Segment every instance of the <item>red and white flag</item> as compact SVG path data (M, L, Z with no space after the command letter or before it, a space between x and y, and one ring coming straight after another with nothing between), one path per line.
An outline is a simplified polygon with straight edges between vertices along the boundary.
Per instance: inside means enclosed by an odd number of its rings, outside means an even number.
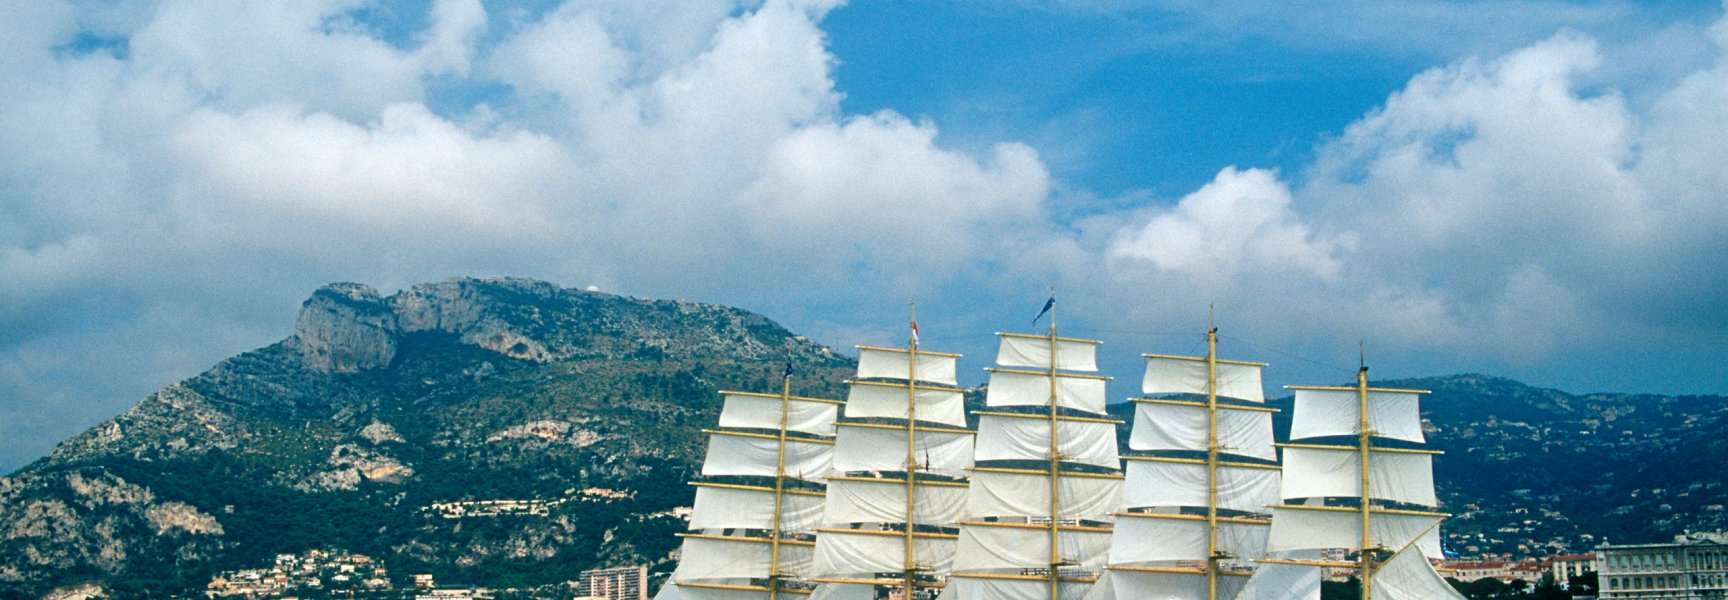
M919 341L919 330L915 319L910 322L911 342L913 345L917 345Z

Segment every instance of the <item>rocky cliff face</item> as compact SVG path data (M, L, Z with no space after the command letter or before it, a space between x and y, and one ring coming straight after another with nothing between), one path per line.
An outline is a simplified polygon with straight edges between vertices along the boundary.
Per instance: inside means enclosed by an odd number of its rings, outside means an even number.
M214 570L259 565L275 553L335 546L380 557L396 572L435 572L441 579L528 584L562 581L602 561L664 562L682 524L664 511L689 502L688 475L703 447L699 430L714 421L718 388L770 389L787 355L799 365L801 393L837 395L850 361L747 311L696 303L643 300L560 288L548 283L517 279L458 279L421 285L387 296L359 283L335 283L317 290L304 302L292 335L273 345L226 360L209 371L151 395L124 413L60 444L50 456L0 481L0 598L33 597L93 583L120 597L158 597L201 587ZM543 517L447 521L428 508L439 501L573 498ZM589 486L631 492L617 498L577 498Z
M317 290L303 305L296 322L293 341L300 351L307 367L316 371L347 373L387 366L395 356L399 332L397 316L386 302L370 287L353 283L336 283Z

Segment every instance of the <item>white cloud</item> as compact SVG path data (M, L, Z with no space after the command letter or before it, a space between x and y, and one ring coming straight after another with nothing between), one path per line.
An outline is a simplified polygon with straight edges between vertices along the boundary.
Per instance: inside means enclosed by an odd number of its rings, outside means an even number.
M1618 90L1585 84L1607 59L1594 39L1567 32L1493 59L1468 59L1422 73L1331 142L1292 192L1269 172L1227 169L1212 183L1120 232L1110 249L1136 281L1193 305L1226 291L1278 299L1237 313L1241 323L1267 339L1296 341L1319 331L1360 335L1411 353L1438 352L1458 357L1454 364L1503 360L1524 367L1552 359L1563 349L1612 344L1628 332L1672 329L1690 320L1720 330L1728 314L1712 301L1728 289L1718 265L1727 259L1728 181L1711 162L1722 155L1728 123L1728 57L1661 94L1649 114L1633 110ZM1155 310L1136 317L1149 326L1159 318ZM1156 267L1151 273L1133 270L1135 263Z
M287 3L164 2L148 11L30 1L0 9L0 256L0 357L0 438L26 435L11 414L64 415L79 426L220 358L284 335L301 296L327 280L363 280L385 288L459 274L519 274L631 293L725 301L788 316L801 329L865 338L866 321L914 296L968 315L953 319L983 328L980 305L1061 285L1065 311L1089 315L1100 329L1131 332L1195 330L1207 304L1258 340L1307 350L1355 335L1408 353L1457 355L1418 364L1539 363L1578 343L1605 344L1616 332L1692 326L1728 331L1720 263L1728 260L1728 177L1717 165L1728 149L1728 49L1717 47L1713 63L1660 90L1618 91L1595 76L1616 58L1588 36L1567 32L1495 58L1465 60L1425 72L1322 148L1316 165L1292 179L1264 169L1224 167L1213 181L1170 204L1139 198L1131 210L1088 210L1089 193L1057 180L1032 146L1007 140L950 147L936 124L886 112L845 115L820 20L834 2L646 2L573 0L526 23L488 13L474 0L440 0L404 47L382 40L353 17L360 0ZM509 90L472 109L428 107L431 82ZM126 37L126 52L66 50L79 31ZM67 429L31 427L27 450L0 449L0 464L40 450ZM57 356L113 355L114 381L80 387L101 370ZM1121 339L1125 352L1151 348L1147 339Z
M1271 172L1257 169L1241 170L1228 166L1211 182L1180 200L1174 208L1155 212L1144 224L1134 225L1121 232L1108 251L1112 257L1146 260L1162 271L1180 274L1189 280L1214 288L1238 277L1241 272L1279 271L1329 280L1341 271L1337 251L1349 241L1318 239L1292 210L1290 189Z
M203 349L138 361L157 370L120 372L137 393L284 334L298 298L323 281L360 280L387 287L459 274L522 274L631 292L783 306L830 295L837 288L893 296L935 293L983 257L999 261L1021 229L1042 233L1050 176L1030 147L1004 142L976 156L942 147L935 127L890 113L844 117L819 21L833 2L568 2L485 49L476 46L493 18L474 0L440 0L405 49L379 38L354 16L361 0L326 0L299 4L164 2L145 16L68 10L16 15L5 27L27 36L1 36L21 51L0 59L6 140L45 140L27 152L14 144L0 161L0 190L16 200L0 206L0 274L20 280L1 297L0 328L12 334L0 352L16 357L0 390L0 411L59 411L81 424L90 410L69 404L76 394L45 394L44 383L81 378L75 365L42 359L65 347L112 348L100 331L142 338L138 354L162 343ZM439 115L428 108L427 88L435 78L475 86L506 84L512 92L466 114ZM68 39L93 22L126 39L124 53L64 51ZM246 340L202 345L184 341L188 308ZM54 306L108 316L105 324L55 316ZM130 398L103 398L114 411Z
M747 226L763 244L780 254L818 257L815 270L822 278L843 284L851 267L866 265L877 271L912 278L895 284L898 292L920 289L917 279L942 278L970 263L1000 259L1004 243L1032 241L1012 237L1040 235L1041 204L1049 192L1048 175L1032 149L1020 144L1001 144L992 149L987 163L939 148L933 125L912 123L897 115L885 113L805 128L779 141L764 159L763 174L746 189L739 202L749 215Z
M223 237L223 242L244 245L263 236L300 233L277 229L283 221L316 228L322 224L349 227L355 235L397 235L411 233L451 237L542 238L548 235L545 190L555 188L572 164L558 143L527 131L479 137L435 116L416 103L386 106L375 122L357 124L322 113L303 113L286 106L266 106L235 115L207 109L197 111L180 123L168 143L169 159L177 175L169 202L188 221L200 218L223 228L205 234Z

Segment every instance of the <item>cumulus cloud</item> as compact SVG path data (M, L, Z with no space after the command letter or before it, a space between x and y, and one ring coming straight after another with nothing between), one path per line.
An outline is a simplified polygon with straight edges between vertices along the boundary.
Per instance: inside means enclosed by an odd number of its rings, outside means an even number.
M523 274L647 295L683 295L768 307L791 306L832 292L811 283L896 295L935 294L1018 229L1041 231L1050 175L1030 147L1008 141L975 155L941 146L936 126L891 113L843 116L820 20L836 3L803 1L658 3L570 1L542 15L496 17L474 0L441 0L430 7L423 30L388 41L363 20L361 0L224 4L165 1L140 14L98 13L73 4L39 3L11 7L3 63L7 158L1 161L0 275L19 282L0 295L0 328L10 334L0 351L10 358L0 411L42 410L65 418L55 438L109 414L153 387L285 333L298 298L324 281L357 279L388 287L472 272ZM43 359L64 348L112 349L102 333L142 338L140 347L204 347L116 373L126 394L74 402L76 365ZM471 105L439 110L428 91L435 84L477 90L504 89ZM246 337L245 343L200 344L209 332L176 324L187 309ZM69 306L102 319L53 318Z
M1256 169L1242 171L1228 166L1211 182L1180 200L1172 209L1152 215L1144 224L1124 229L1109 249L1110 256L1147 261L1163 272L1173 272L1211 287L1236 279L1241 271L1280 271L1326 279L1336 278L1341 267L1336 254L1340 245L1348 245L1348 240L1318 240L1292 209L1291 190L1270 171Z
M520 274L638 295L683 296L759 308L839 344L873 336L878 317L916 296L987 332L997 297L1032 296L1057 283L1067 310L1102 332L1192 331L1208 303L1256 340L1318 355L1359 336L1402 349L1413 364L1440 369L1549 361L1562 349L1629 334L1664 335L1683 324L1719 334L1728 329L1719 264L1728 259L1727 176L1715 165L1728 149L1728 25L1716 26L1714 63L1661 89L1627 91L1602 83L1613 58L1595 40L1575 32L1427 70L1319 149L1315 163L1295 174L1224 164L1212 182L1172 200L1137 194L1099 210L1082 186L1059 180L1032 146L1008 139L955 148L944 143L939 124L888 111L846 115L821 22L835 1L651 2L570 0L546 11L491 14L476 0L433 2L419 31L384 36L363 18L365 0L220 4L173 0L134 5L31 2L0 5L0 279L0 440L0 465L19 463L54 441L217 359L282 337L306 291L329 280L360 280L388 288L459 274ZM1122 352L1159 348L1152 338L1120 336Z
M1722 59L1659 95L1650 112L1635 111L1618 89L1589 84L1606 59L1598 42L1577 32L1562 33L1498 57L1472 58L1426 71L1321 148L1318 160L1293 184L1264 171L1225 169L1212 183L1122 231L1109 248L1113 257L1154 267L1140 280L1163 289L1187 287L1274 295L1278 301L1240 316L1269 338L1295 340L1323 325L1416 352L1441 352L1508 370L1550 359L1561 349L1615 344L1631 333L1703 325L1718 333L1727 314L1714 299L1728 288L1728 278L1708 266L1728 259L1721 229L1728 224L1727 184L1706 157L1721 151L1728 109ZM1306 320L1293 323L1272 316L1302 314Z

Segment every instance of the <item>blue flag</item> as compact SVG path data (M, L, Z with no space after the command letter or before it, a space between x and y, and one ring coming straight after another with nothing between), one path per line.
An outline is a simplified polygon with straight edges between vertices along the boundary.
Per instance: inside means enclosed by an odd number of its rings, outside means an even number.
M1051 310L1056 300L1054 296L1051 296L1044 305L1032 322L1035 325L1038 321L1041 318Z
M794 374L795 370L793 363L791 361L787 361L783 373L783 378L790 378Z

